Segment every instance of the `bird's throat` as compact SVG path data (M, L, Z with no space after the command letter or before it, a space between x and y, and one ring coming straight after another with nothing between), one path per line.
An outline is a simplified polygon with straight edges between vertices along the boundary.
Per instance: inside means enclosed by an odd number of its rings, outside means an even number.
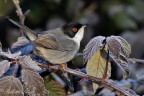
M79 29L79 30L73 38L73 40L79 44L80 44L81 40L83 39L84 33L84 27L86 26L83 26L83 27Z

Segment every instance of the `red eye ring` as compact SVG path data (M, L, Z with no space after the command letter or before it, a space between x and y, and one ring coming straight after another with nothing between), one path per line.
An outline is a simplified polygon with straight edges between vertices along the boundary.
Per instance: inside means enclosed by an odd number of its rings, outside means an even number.
M77 32L78 30L78 28L74 27L72 28L72 32Z

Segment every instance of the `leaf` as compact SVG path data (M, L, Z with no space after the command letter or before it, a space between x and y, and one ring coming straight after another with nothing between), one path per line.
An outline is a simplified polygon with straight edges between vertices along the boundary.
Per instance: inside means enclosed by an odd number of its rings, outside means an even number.
M18 52L13 54L5 52L0 52L0 56L1 55L8 58L15 58L19 56L20 56L21 52L19 50Z
M10 62L7 61L9 60L4 60L0 62L0 77L8 70L10 66Z
M22 80L24 84L24 87L25 93L29 95L30 96L47 96L48 93L47 92L45 88L43 79L38 73L33 70L29 69L22 69Z
M18 79L13 76L7 76L0 79L0 95L3 96L24 96L24 92L23 94L24 90L23 92L23 87L21 83Z
M24 55L30 54L28 53L32 52L33 48L33 46L26 37L19 37L17 41L18 42L16 42L12 45L11 50L12 53L17 53L15 52L21 51L21 55L23 56Z
M47 64L47 62L42 58L36 55L32 54L31 56L32 60L33 60L39 63L43 64Z
M126 40L119 36L116 36L120 41L122 49L123 54L128 58L131 52L131 46L130 45Z
M105 38L106 37L100 36L96 36L98 37L93 38L86 46L83 52L84 63L86 63L91 57L92 56L93 56L96 51L102 46L104 45L102 43Z
M11 48L12 49L22 46L29 43L29 40L25 37L19 37L17 41L17 42L14 43Z
M41 68L37 65L38 63L34 61L29 57L31 56L23 56L20 61L20 65L21 64L23 68L29 68L35 70L41 70Z
M118 38L114 36L111 36L106 39L107 45L109 49L109 50L114 57L114 58L119 59L119 57L121 50L121 44L118 39Z
M109 48L109 49L112 54L110 54L110 56L117 65L122 69L123 73L123 78L125 79L129 74L128 60L126 59L128 58L131 51L131 49L130 45L126 42L127 41L122 38L118 36L111 36L107 38L107 44Z
M107 60L106 59L106 54L105 54L103 50L103 52L99 49L98 48L97 52L95 52L93 56L92 56L88 62L86 67L86 71L88 75L94 76L98 78L103 78L103 77L105 74ZM111 65L109 61L108 62L107 71L107 75L105 79L106 80L110 77L111 73ZM97 84L93 83L93 88L95 92L99 86ZM105 50L106 52L106 49Z
M32 52L33 48L33 45L31 43L27 43L29 44L26 44L22 46L15 48L11 49L11 52L14 53L19 52L20 50L21 54L20 53L21 56L25 55L30 54L28 53Z
M50 81L45 79L45 85L48 92L49 92L49 96L66 96L66 93L63 87L57 82L53 80Z
M124 58L123 55L120 55L122 59L115 59L112 57L111 57L116 64L118 64L118 66L122 69L123 73L123 79L125 79L129 74L129 70L128 63L126 61L122 61L125 60L125 56Z

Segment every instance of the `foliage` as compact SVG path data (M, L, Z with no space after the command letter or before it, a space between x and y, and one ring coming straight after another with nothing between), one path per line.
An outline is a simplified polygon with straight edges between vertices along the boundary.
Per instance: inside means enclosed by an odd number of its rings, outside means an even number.
M110 58L112 58L121 68L124 72L127 71L128 71L127 59L131 51L130 45L122 38L118 36L112 36L108 37L98 36L99 37L94 37L87 45L84 50L84 60L85 64L87 62L86 68L86 72L88 75L96 77L101 79L102 80L107 81L111 74L111 67ZM22 68L21 73L21 80L22 84L17 78L17 82L19 82L24 89L22 90L24 94L30 95L43 95L56 96L61 95L59 96L64 96L66 93L63 87L57 82L53 80L51 80L43 79L37 72L38 70L42 70L41 67L42 69L45 65L42 64L32 60L29 56L23 55L25 56L20 56L21 54L14 55L17 53L15 53L13 54L9 52L3 52L1 49L1 56L3 56L9 59L13 59L11 60L5 60L1 61L0 65L1 71L1 75L3 75L9 68L11 66L9 65L14 63L19 65ZM23 48L20 46L24 46L20 38L14 45L19 45L20 49ZM94 94L99 87L99 85L94 83L93 83L93 84ZM58 78L53 75L56 80L59 81ZM13 74L14 75L13 78L15 78L15 70ZM14 87L16 85L11 85L12 83L10 85ZM123 56L124 59L121 58ZM67 75L62 74L65 76ZM25 45L27 44L26 42ZM16 48L18 47L13 47ZM70 77L65 77L68 78ZM69 80L71 79L66 79Z
M123 72L123 77L124 79L128 76L130 72L128 64L129 58L131 51L131 47L126 40L119 36L111 36L107 37L101 36L94 37L86 46L82 54L83 56L83 63L82 68L76 66L72 66L75 64L68 65L69 68L66 68L58 64L53 66L40 57L33 54L33 50L34 46L22 35L11 47L11 50L6 52L2 50L2 45L0 48L0 54L1 58L0 67L0 94L7 96L7 95L22 96L26 95L31 96L64 96L68 95L73 96L79 96L79 94L83 94L84 96L93 95L97 95L97 88L104 87L109 89L112 91L106 91L109 92L114 91L113 94L122 95L130 94L127 96L136 96L136 93L130 89L132 87L128 87L126 90L123 86L119 86L119 82L117 83L113 82L109 82L109 79L112 73L113 68L111 66L111 62L113 62L119 66ZM141 13L141 9L138 8L139 5L143 5L138 0L136 4L131 4L134 6L128 6L118 3L117 7L112 2L113 0L110 2L105 2L107 6L102 6L103 13L107 13L108 17L112 19L116 25L117 28L122 30L127 29L135 29L138 27L136 23L138 22L142 22L143 18L143 13L140 17L133 13L137 12ZM70 2L66 2L67 6L66 15L68 16L67 20L74 17L76 21L91 21L89 22L95 25L98 22L97 17L96 13L89 15L94 12L96 8L95 3L91 4L87 7L81 11L83 5L84 7L83 1L77 0L70 0ZM45 8L44 6L42 7L37 7L38 11L31 8L32 10L31 14L27 17L34 23L39 23L43 19L38 19L42 14L45 18L45 12L39 10L41 9L44 10ZM17 7L17 15L24 18L24 20L20 17L20 22L24 23L25 19L27 15L27 10L26 13L20 15ZM139 82L142 82L143 78L142 80L137 80L138 84L133 88L135 91L138 87L143 88L144 87L139 85ZM61 0L51 1L44 1L50 3L57 2L58 7ZM13 69L11 76L6 76L5 73L8 73L10 69ZM112 10L118 7L121 10ZM63 23L66 22L60 19L59 21ZM39 2L34 2L33 5L37 4ZM48 9L53 9L50 5ZM48 26L53 26L49 22ZM70 73L75 76L67 74ZM133 83L135 81L129 81ZM41 6L44 4L39 4ZM20 29L20 34L22 31ZM45 78L48 76L50 78ZM140 88L137 93L139 93ZM103 91L99 93L102 94ZM76 7L72 6L76 5ZM123 10L126 9L126 11ZM70 90L73 89L75 90Z
M65 96L66 94L66 93L63 87L57 82L53 80L48 80L48 78L44 78L46 89L48 90L49 94L49 96Z
M84 50L84 59L85 63L87 60L89 65L89 58L91 62L91 59L94 53L100 50L106 52L107 52L108 56L107 58L106 56L104 60L106 60L110 56L116 64L118 64L124 73L124 79L129 73L128 64L128 60L127 60L131 51L131 48L129 44L122 38L118 36L111 36L106 38L101 36L100 36L93 38L87 45L85 49ZM95 62L94 64L93 62L90 69L94 66ZM99 58L97 62L101 60ZM98 41L98 39L100 40L102 41ZM97 42L99 43L94 43ZM123 59L124 58L126 59ZM102 67L102 64L101 65Z

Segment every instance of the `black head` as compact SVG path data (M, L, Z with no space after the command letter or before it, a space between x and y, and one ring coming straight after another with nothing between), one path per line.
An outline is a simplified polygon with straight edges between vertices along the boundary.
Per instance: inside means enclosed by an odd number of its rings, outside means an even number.
M78 32L81 27L86 25L87 24L74 23L69 23L67 24L66 24L62 26L64 33L65 34L72 38L74 37L77 32Z

